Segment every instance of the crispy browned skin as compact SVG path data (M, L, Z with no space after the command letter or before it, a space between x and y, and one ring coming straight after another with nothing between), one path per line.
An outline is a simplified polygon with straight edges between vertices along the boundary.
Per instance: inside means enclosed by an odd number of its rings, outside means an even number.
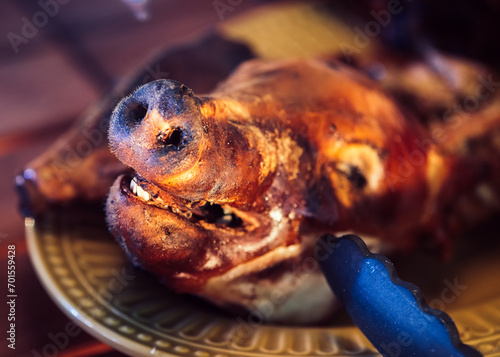
M236 267L262 260L275 250L297 247L299 255L270 261L272 265L259 267L261 272L280 264L286 268L313 254L315 239L324 232L352 231L362 236L374 236L401 248L410 248L420 239L428 239L447 249L463 214L462 203L474 200L490 212L498 197L498 148L491 144L478 144L481 149L470 150L463 147L464 140L475 136L497 140L500 124L498 100L490 100L488 106L472 114L480 121L466 121L457 129L448 121L427 127L418 122L378 85L357 72L338 63L315 60L288 60L268 62L254 60L244 64L211 94L198 97L187 87L177 82L164 80L154 82L140 88L120 103L112 117L109 137L112 149L119 159L137 172L133 184L131 176L120 176L113 185L107 203L107 219L111 230L134 261L160 277L169 286L178 291L204 294L213 280L230 272ZM270 278L253 271L252 285ZM436 139L436 132L430 129L438 129L447 134L447 140ZM218 303L224 304L223 297L209 296Z
M107 195L110 186L119 174L127 171L127 167L117 160L109 150L107 136L109 125L109 119L114 108L123 97L139 86L154 80L167 77L181 80L198 90L205 91L211 90L215 85L226 77L239 63L252 57L250 50L244 45L226 40L215 32L193 44L176 49L169 49L158 54L145 63L138 65L136 70L124 79L84 113L67 132L63 135L45 152L28 164L16 180L20 195L22 212L26 215L39 215L54 206L97 202L100 206Z

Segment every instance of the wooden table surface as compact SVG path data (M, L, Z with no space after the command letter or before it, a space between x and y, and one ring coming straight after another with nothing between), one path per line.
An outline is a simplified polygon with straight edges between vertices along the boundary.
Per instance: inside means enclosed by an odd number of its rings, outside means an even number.
M0 78L1 83L0 148L0 289L1 296L0 321L0 356L121 356L122 354L82 332L66 340L60 336L59 342L63 347L57 354L49 347L66 327L69 320L56 306L42 287L32 267L25 242L23 220L17 209L17 199L14 187L15 176L25 164L45 150L61 133L65 131L80 113L136 65L154 52L195 39L221 23L221 18L212 1L193 0L189 1L175 0L151 1L151 18L145 22L137 21L127 7L120 0L90 0L84 1L42 0L53 16L40 15L40 2L33 0L2 1L0 15ZM15 245L16 283L17 301L15 309L16 335L15 350L8 347L6 332L8 328L7 283L7 257L9 245ZM223 13L223 21L261 5L263 1L244 1ZM28 28L27 21L38 23L34 28Z

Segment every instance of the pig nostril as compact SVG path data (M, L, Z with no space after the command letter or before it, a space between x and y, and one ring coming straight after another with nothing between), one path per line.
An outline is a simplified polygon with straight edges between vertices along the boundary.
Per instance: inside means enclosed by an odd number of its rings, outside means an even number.
M140 103L135 102L131 102L126 108L124 112L125 119L127 123L127 124L132 125L140 123L143 120L147 113L148 109L147 107Z
M167 138L167 143L165 144L170 145L178 146L181 144L182 138L182 131L179 129L174 129Z
M167 146L173 146L178 147L181 145L183 137L183 132L180 128L176 128L172 130L171 130L167 133L166 134L162 133L157 136L157 139L162 145Z

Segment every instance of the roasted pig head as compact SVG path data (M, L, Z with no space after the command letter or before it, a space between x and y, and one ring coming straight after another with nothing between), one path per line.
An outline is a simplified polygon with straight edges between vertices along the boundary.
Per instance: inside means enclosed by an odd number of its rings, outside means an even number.
M243 61L250 59L253 55L247 46L224 38L215 32L188 46L164 50L138 66L130 75L126 76L110 91L104 95L81 116L68 131L61 136L49 149L29 163L16 179L16 183L20 199L21 212L26 216L36 216L44 213L48 210L62 206L101 206L111 185L119 174L126 172L130 169L121 163L109 150L107 136L109 125L109 119L114 108L123 97L139 86L154 80L167 77L178 79L201 91L211 90Z
M334 299L316 265L321 256L315 249L316 240L323 233L355 232L366 239L379 238L389 246L407 250L423 239L449 248L448 221L441 216L444 211L455 217L454 202L479 185L490 185L494 180L495 158L487 154L472 163L467 154L453 148L442 149L429 130L400 108L394 99L367 77L335 61L310 60L252 61L245 63L209 95L197 96L183 84L170 80L155 81L139 88L119 103L111 118L109 136L111 148L121 162L133 168L134 174L121 175L113 184L106 205L107 219L110 229L134 263L155 274L174 291L198 294L220 306L251 311L265 311L265 318L275 321L311 322L319 320L332 310ZM498 127L498 120L490 119L491 127ZM410 165L410 169L402 171L402 163Z

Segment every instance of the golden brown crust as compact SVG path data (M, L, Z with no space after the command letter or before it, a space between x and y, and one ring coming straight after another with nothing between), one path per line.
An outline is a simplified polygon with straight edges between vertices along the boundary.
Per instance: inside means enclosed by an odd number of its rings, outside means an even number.
M453 206L457 192L465 192L488 178L474 173L456 178L457 174L469 161L455 152L449 152L432 138L427 128L399 108L396 101L374 82L350 68L333 61L310 60L248 61L209 95L198 97L178 82L166 81L154 83L140 89L121 104L114 113L111 123L110 138L113 149L121 160L137 170L140 189L146 191L147 203L132 197L127 186L131 178L116 180L106 206L111 229L137 263L158 275L176 291L201 292L207 284L243 265L252 264L279 247L297 246L305 257L312 254L314 239L324 232L352 231L362 235L379 237L395 246L408 249L426 234L442 247L450 249L452 226L443 216L443 210ZM127 112L138 104L143 105L142 118L127 126ZM164 146L164 138L177 129L182 139ZM491 165L492 157L486 158L476 165ZM226 226L231 216L240 222L234 226Z

